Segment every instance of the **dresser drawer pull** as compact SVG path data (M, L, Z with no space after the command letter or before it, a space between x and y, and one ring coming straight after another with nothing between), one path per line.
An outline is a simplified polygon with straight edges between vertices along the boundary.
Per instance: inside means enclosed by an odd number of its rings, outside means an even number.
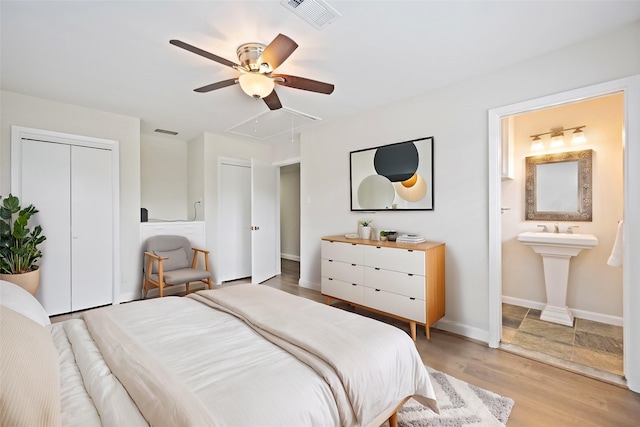
M408 252L413 252L413 250L408 250Z
M356 266L356 264L352 263L351 266Z
M381 249L381 247L380 246L376 246L376 249Z
M410 300L414 300L417 298L411 297L410 296Z
M353 283L352 282L352 286L357 286L357 284Z
M333 281L335 279L331 278L328 278L329 281Z
M374 268L374 269L379 271L381 269L379 268Z
M409 276L411 277L415 275L411 273L408 273L408 277Z
M375 289L376 292L380 292L380 289Z
M354 246L356 246L356 244L354 243L351 244Z
M327 261L332 262L335 260L330 259Z

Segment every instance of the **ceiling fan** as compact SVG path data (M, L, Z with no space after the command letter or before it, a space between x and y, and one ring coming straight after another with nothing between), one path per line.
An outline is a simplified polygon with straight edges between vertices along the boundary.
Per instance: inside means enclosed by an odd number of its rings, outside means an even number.
M282 64L293 52L299 45L284 34L280 34L268 45L257 43L245 43L238 47L237 54L240 65L179 40L170 40L171 44L237 70L241 73L237 78L224 80L195 89L196 92L203 93L233 85L239 83L244 92L255 99L263 99L270 110L276 110L283 107L274 89L275 84L288 87L326 94L332 94L335 85L300 77L283 74L273 74L274 70Z

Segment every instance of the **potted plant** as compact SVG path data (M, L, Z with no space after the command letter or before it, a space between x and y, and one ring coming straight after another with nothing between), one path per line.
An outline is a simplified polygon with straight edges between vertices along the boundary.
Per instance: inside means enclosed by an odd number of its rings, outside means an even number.
M390 232L382 230L384 231L380 231L380 240L383 241L387 241L388 239L388 235L389 233Z
M371 228L370 224L372 223L372 220L360 220L359 223L359 234L361 239L366 240L370 239L371 237Z
M42 256L42 252L37 248L46 238L42 233L42 229L39 224L31 230L28 227L29 218L39 211L31 204L22 210L18 197L10 195L3 200L0 211L0 279L14 283L24 288L32 294L36 294L39 284L39 266L37 262Z
M397 231L393 230L386 230L388 240L391 242L391 241L395 242L398 235Z

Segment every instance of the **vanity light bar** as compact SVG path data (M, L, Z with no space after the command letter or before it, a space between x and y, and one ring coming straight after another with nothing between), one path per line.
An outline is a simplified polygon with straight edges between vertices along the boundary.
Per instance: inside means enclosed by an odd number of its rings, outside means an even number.
M539 151L544 149L544 145L540 137L544 135L551 135L551 141L550 148L558 148L564 146L564 132L567 131L573 130L572 139L571 144L579 144L587 142L583 129L587 126L585 125L568 128L552 128L550 132L531 135L529 136L532 138L531 151Z

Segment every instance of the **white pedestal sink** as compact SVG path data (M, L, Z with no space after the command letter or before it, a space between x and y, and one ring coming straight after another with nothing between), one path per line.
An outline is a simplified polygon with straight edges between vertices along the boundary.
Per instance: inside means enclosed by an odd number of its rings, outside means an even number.
M598 244L598 240L593 234L582 234L539 232L525 232L518 235L518 240L524 244L532 247L534 251L542 256L543 262L547 302L540 319L568 326L573 326L573 314L566 305L566 300L570 261L571 257L576 256L584 249L590 249Z

